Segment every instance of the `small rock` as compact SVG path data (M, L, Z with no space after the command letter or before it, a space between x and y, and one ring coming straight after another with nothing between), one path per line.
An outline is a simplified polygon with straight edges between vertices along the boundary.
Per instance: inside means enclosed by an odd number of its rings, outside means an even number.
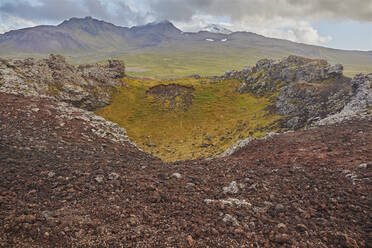
M193 183L187 183L186 185L186 189L191 190L195 188L193 187L197 186Z
M300 232L304 232L308 229L307 228L304 224L297 224L296 226L296 230Z
M157 177L160 179L164 180L168 179L167 175L163 173L160 173L160 175L159 173Z
M174 173L170 176L173 177L175 177L177 179L181 179L182 177L183 176L179 173Z
M157 143L151 142L146 145L149 147L156 147L157 145L155 144Z
M255 226L255 222L250 222L249 225L251 231L255 230L256 224Z
M224 219L223 217L223 222L230 224L231 224L236 227L240 226L240 225L237 219L229 214L225 214Z
M356 241L352 238L346 234L337 232L334 237L338 242L339 247L352 248L359 248L359 247Z
M24 223L31 223L35 221L36 219L37 218L33 215L22 215L16 218L17 222Z
M207 147L212 146L212 144L205 143L203 142L200 146L200 148L209 148Z
M274 206L269 207L268 212L272 217L274 217L280 214L281 212L282 214L285 210L284 206L281 204L277 204L274 208Z
M367 167L367 163L362 163L357 167L361 169L366 169Z
M277 234L275 237L275 242L283 244L283 243L287 243L289 240L289 236L286 234Z
M159 192L158 191L154 191L154 192L150 198L151 202L156 203L161 201L161 196Z
M102 235L106 235L107 234L107 230L104 226L101 226L97 227L97 229L98 233Z
M54 177L56 173L52 171L48 173L48 177L50 178Z
M236 182L237 181L232 181L229 186L223 187L223 191L224 193L228 193L237 194L239 192L239 188Z
M113 172L109 174L108 177L110 180L116 180L121 176L117 173Z
M100 175L99 175L95 177L95 181L99 182L97 183L102 183L104 178L104 176Z
M69 193L74 193L75 191L75 189L73 188L71 188L66 191Z
M277 226L277 230L281 232L287 232L287 230L288 230L286 225L283 223L279 223Z
M53 219L54 214L52 212L48 211L43 211L42 214L43 217L48 220L51 219Z
M131 225L137 225L138 223L138 219L135 215L131 215L128 220Z
M282 204L278 204L275 206L275 210L279 213L284 212L285 208Z
M237 234L244 234L244 230L243 229L239 227L240 228L235 229L235 231L233 231Z
M196 243L194 239L193 239L191 235L188 235L187 240L190 247L194 247Z

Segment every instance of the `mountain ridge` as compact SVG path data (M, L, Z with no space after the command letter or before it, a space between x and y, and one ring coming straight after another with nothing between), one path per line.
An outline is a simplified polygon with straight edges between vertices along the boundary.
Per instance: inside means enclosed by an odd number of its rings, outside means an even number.
M12 58L41 57L51 53L63 54L76 63L82 63L102 61L114 56L120 59L125 59L130 67L138 68L142 71L153 71L141 75L146 76L153 76L157 73L169 76L183 76L187 75L184 68L195 73L204 73L208 75L214 75L218 72L230 69L232 64L237 69L241 69L248 64L254 64L256 60L264 58L276 59L291 55L325 59L335 64L340 63L345 65L345 71L352 76L357 72L372 73L372 51L343 50L299 43L281 39L267 37L250 32L241 31L228 34L214 33L206 31L192 32L184 32L176 27L171 21L165 21L130 27L123 27L90 17L80 18L73 17L55 26L51 25L45 25L10 31L0 35L0 52L3 56ZM155 72L153 62L162 67ZM168 59L181 61L160 62ZM226 62L226 58L231 60L230 66ZM160 73L163 69L167 73Z
M23 31L27 31L35 29L46 28L62 28L71 26L71 23L87 24L91 24L93 23L102 25L102 24L128 31L129 30L135 30L152 27L167 26L174 30L178 30L180 32L178 33L196 34L201 32L205 32L213 34L219 34L227 36L237 34L253 34L267 39L271 39L290 42L291 43L300 44L310 46L320 47L328 49L338 50L345 51L352 51L361 52L372 53L372 50L368 51L361 50L355 49L342 49L329 47L318 45L310 44L299 42L294 42L289 40L278 38L273 37L269 37L252 32L248 31L232 31L220 25L216 24L211 24L206 26L200 30L196 32L185 32L175 26L172 22L168 20L164 20L159 22L152 22L142 25L127 27L116 25L112 23L97 19L90 16L83 17L85 18L73 17L63 21L59 24L55 25L40 25L18 29L8 31L0 35L0 41L3 36L7 36L15 32ZM217 27L229 31L229 33L217 32L218 30L213 31L209 29Z

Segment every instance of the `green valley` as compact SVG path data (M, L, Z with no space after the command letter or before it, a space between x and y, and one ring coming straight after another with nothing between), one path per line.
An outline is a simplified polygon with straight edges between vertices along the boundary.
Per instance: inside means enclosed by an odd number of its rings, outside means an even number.
M97 114L126 128L128 135L140 148L161 158L165 161L174 161L215 156L223 152L239 140L248 137L262 137L268 132L277 130L276 121L283 118L269 111L270 99L256 97L250 94L240 94L236 89L242 84L236 80L219 80L212 78L182 78L166 81L132 78L123 78L124 85L118 88L110 105L96 111ZM156 90L159 85L163 86Z

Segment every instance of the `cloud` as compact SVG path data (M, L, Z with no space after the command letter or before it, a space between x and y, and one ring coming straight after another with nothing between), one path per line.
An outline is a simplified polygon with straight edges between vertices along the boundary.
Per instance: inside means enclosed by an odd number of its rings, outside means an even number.
M127 4L125 0L115 0L111 1L97 0L38 0L38 4L35 5L32 1L22 0L13 0L13 1L0 4L0 15L11 16L41 23L58 23L72 17L80 17L91 16L121 25L138 24L142 22L146 22L147 14L132 10L132 8Z
M225 16L229 17L232 21L239 21L249 16L253 16L270 19L277 17L296 18L313 20L322 19L345 20L361 21L362 22L372 21L372 0L354 0L350 1L328 0L237 0L190 0L186 1L182 0L148 0L156 15L160 18L173 17L175 21L191 20L193 15L202 15Z
M260 34L268 37L284 39L290 40L296 42L318 45L328 42L332 40L332 36L321 36L318 32L308 21L304 21L281 17L277 17L270 19L250 17L246 17L240 22L239 22L229 28L235 31L244 30L248 30L252 32Z
M206 24L214 22L219 22L217 19L222 17L229 20L231 25L230 29L237 31L242 30L254 32L263 35L271 37L288 39L293 41L314 44L321 44L330 41L333 37L320 35L311 23L322 21L342 22L347 21L368 22L372 22L372 0L356 0L350 1L328 0L219 0L149 0L149 2L155 18L160 20L165 19L170 19L176 22L181 28L188 30L195 30Z
M212 23L218 24L233 31L247 31L256 33L268 37L284 39L296 42L318 45L328 42L332 40L332 36L321 36L316 29L312 27L310 23L306 21L298 21L287 18L277 17L269 20L262 18L247 17L238 22L227 22L223 20L221 21L217 20L213 15L194 15L189 22L175 22L176 26L185 31L197 31Z
M38 25L37 24L31 21L21 18L13 16L8 16L4 15L6 16L1 16L1 19L5 19L8 21L4 22L6 24L0 24L0 34L4 33L11 30L18 29L26 27L30 27Z
M152 21L171 20L184 30L197 30L210 23L220 23L235 31L248 31L271 37L288 39L293 41L314 44L321 44L333 39L329 36L319 34L312 24L322 21L343 22L347 21L372 22L372 0L354 0L350 1L330 0L208 0L84 0L40 0L36 1L30 0L4 0L0 5L0 16L2 20L0 27L0 31L21 27L22 25L17 24L17 20L40 24L55 24L72 17L80 17L91 16L111 22L117 25L128 26L145 24ZM25 27L31 23L24 23Z
M39 4L33 5L30 1L20 0L17 1L7 2L1 5L0 6L0 11L1 13L16 17L30 20L34 21L53 20L60 20L64 19L68 15L73 16L77 16L82 14L86 14L89 12L78 6L80 5L73 2L75 1L69 0L62 1L56 0L41 0Z
M2 24L0 24L0 34L4 33L10 30L11 29L7 26Z

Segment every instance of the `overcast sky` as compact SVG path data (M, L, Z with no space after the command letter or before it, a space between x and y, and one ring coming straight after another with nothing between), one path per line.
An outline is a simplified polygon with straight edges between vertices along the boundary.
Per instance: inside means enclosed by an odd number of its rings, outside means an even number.
M139 25L154 21L169 20L184 31L197 31L206 25L214 23L222 25L234 31L248 31L271 37L287 39L298 42L321 45L334 48L364 50L372 50L372 0L0 0L0 33L15 29L43 24L57 24L72 17L81 17L90 16L123 26Z

